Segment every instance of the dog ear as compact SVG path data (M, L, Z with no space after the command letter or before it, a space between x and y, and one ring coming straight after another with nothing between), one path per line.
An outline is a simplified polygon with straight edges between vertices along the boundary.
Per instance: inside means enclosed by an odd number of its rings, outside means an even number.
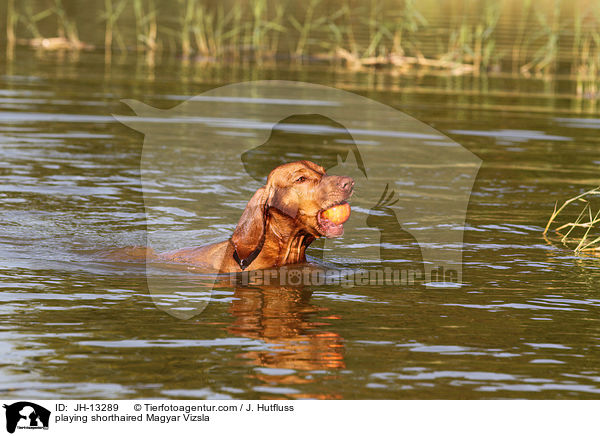
M273 190L268 200L268 207L276 209L280 212L285 216L294 219L298 216L298 208L299 200L297 196L291 195L286 195L283 190L277 189L273 189Z
M267 215L268 203L271 190L266 187L262 187L255 192L245 209L232 236L231 240L235 250L233 255L242 270L248 267L260 252L264 243Z

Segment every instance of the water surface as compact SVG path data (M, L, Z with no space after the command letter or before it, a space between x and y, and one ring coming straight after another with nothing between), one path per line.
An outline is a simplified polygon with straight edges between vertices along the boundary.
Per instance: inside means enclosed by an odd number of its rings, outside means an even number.
M549 244L540 236L555 203L598 185L600 158L597 139L600 123L592 102L571 97L575 84L565 77L546 82L506 76L448 78L443 76L393 77L385 74L345 73L321 66L306 70L283 66L210 67L165 60L152 69L130 58L105 68L102 54L82 53L77 60L22 52L0 78L0 346L3 354L0 385L5 398L307 398L372 399L596 398L600 392L599 261ZM232 287L214 292L203 313L185 321L158 310L148 290L144 265L107 259L98 254L111 248L146 244L146 219L139 173L143 136L116 121L111 114L134 115L119 99L134 99L164 109L216 86L256 79L299 80L339 87L378 100L413 116L451 137L483 160L469 204L465 236L463 287L390 286ZM241 213L240 187L233 189L225 182L234 178L218 150L206 150L206 159L198 160L197 171L205 186L189 186L183 179L180 200L194 203L189 210L171 210L166 248L193 245L228 237ZM400 233L391 236L384 260L398 264L415 259L415 243ZM215 191L211 204L198 204L195 188ZM286 134L286 141L308 142L302 129ZM354 241L350 233L335 243L348 250ZM355 259L335 258L338 267L354 265ZM323 255L318 246L312 249L313 256ZM194 298L181 292L174 299Z

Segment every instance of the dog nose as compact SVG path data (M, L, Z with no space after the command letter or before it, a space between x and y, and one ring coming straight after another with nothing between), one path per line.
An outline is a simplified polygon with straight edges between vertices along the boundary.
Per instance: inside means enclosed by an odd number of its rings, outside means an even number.
M345 191L351 191L354 185L354 181L352 178L348 177L340 177L338 181L338 184L339 188Z

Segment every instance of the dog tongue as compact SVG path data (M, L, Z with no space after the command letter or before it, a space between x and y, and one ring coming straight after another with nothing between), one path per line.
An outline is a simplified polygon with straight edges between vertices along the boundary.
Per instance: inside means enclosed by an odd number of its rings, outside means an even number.
M330 221L336 225L342 224L348 220L350 216L351 210L349 203L342 203L342 204L334 206L322 212L322 217Z

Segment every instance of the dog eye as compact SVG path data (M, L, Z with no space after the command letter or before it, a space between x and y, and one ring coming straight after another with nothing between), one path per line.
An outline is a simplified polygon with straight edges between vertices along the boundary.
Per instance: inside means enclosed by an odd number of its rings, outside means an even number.
M297 177L296 182L301 183L305 181L306 179L306 177L302 176L298 178Z

